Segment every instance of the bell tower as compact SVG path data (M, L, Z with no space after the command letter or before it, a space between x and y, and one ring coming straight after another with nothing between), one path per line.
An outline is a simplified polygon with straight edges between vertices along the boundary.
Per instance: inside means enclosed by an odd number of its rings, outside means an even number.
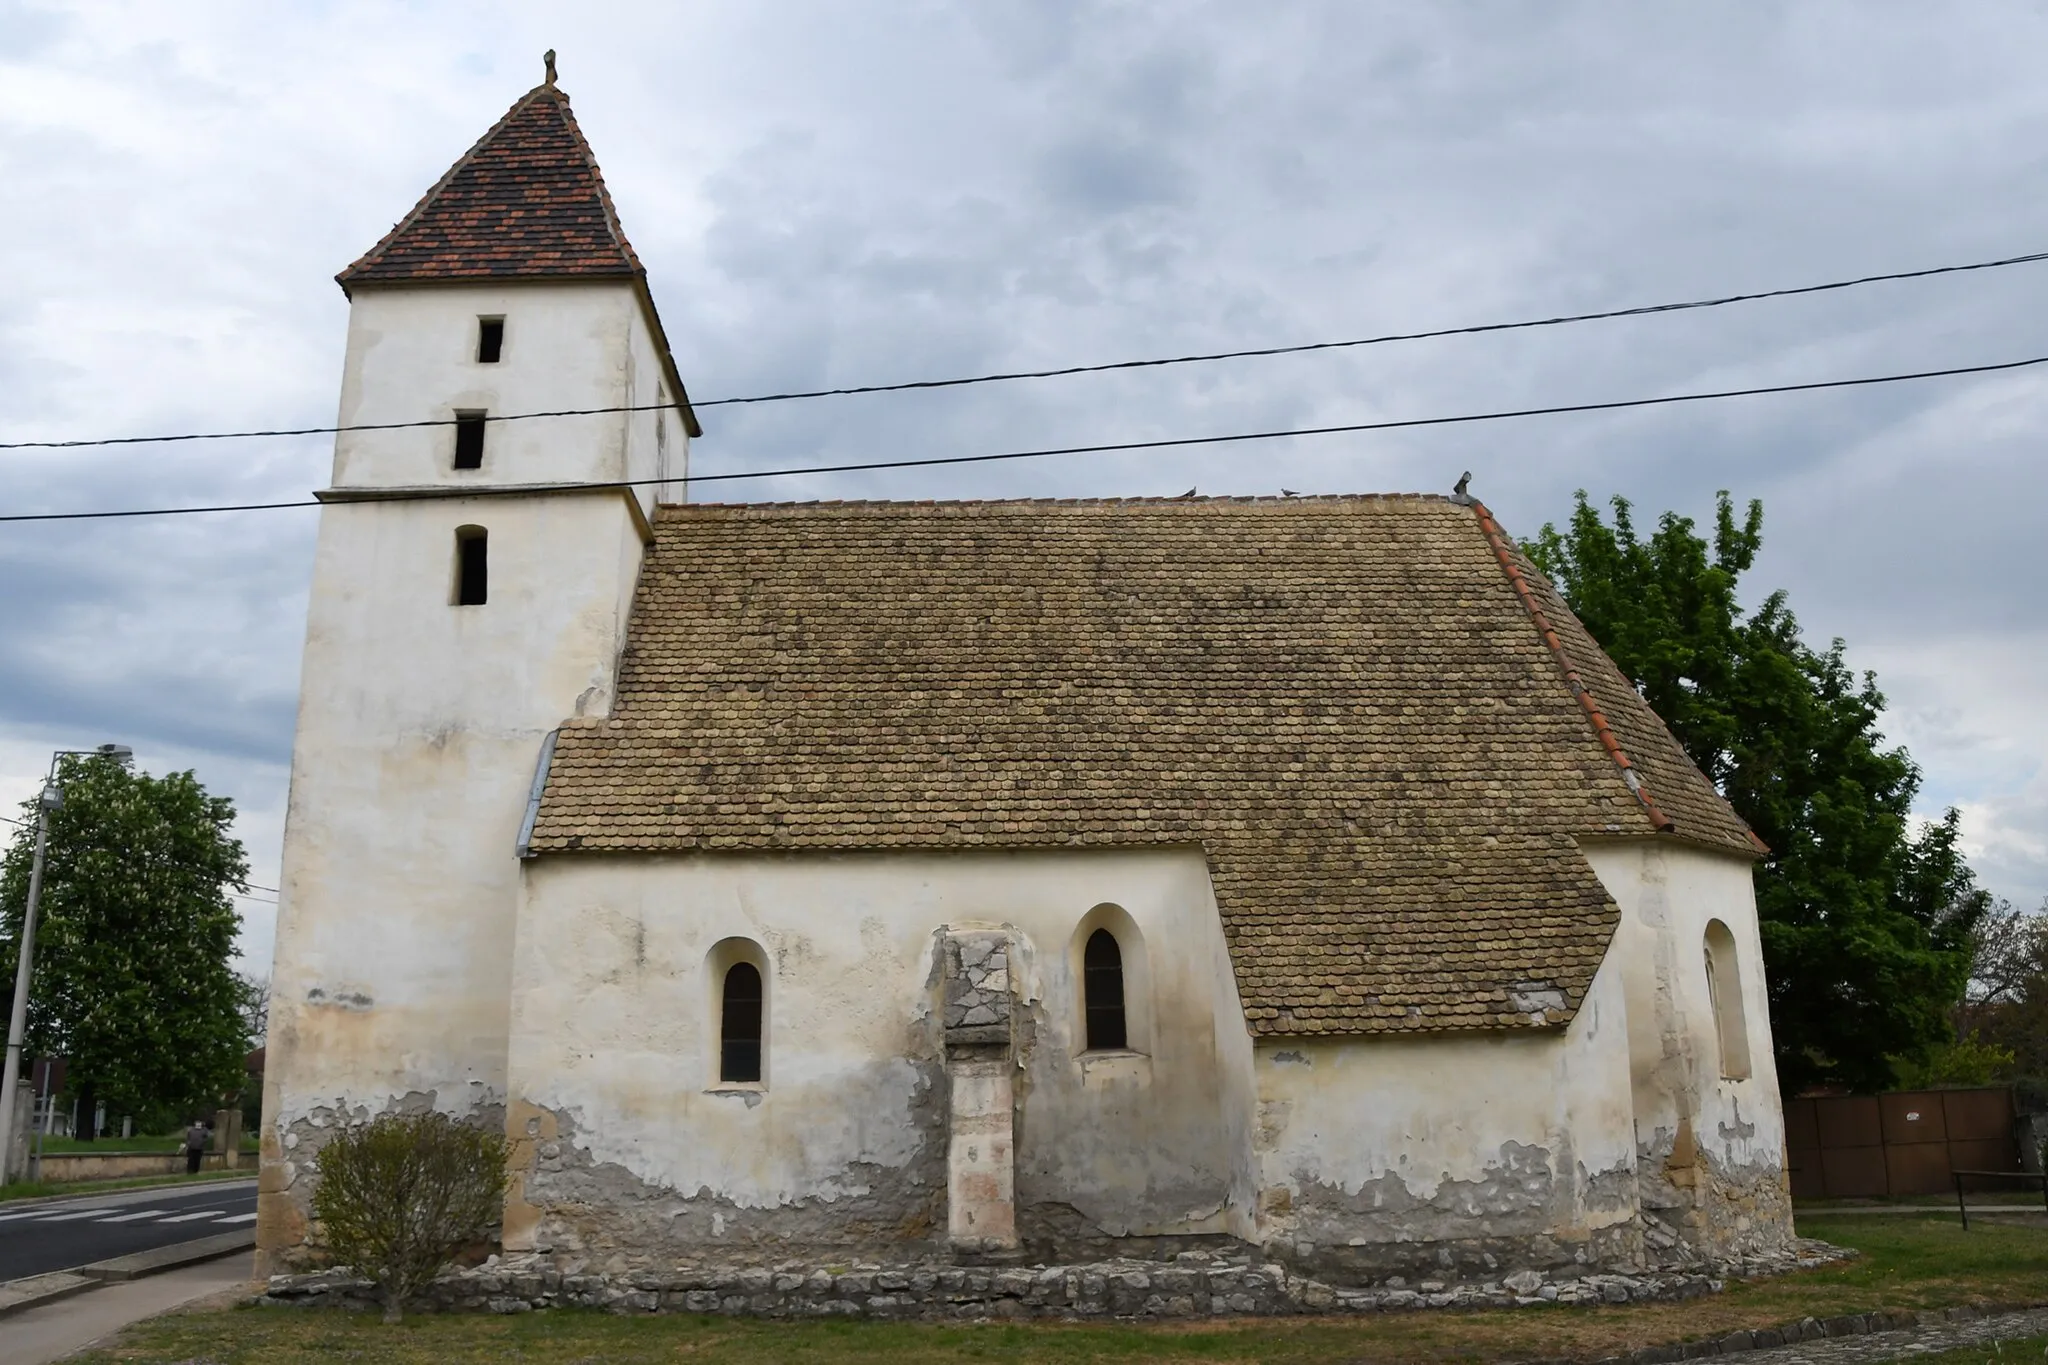
M543 744L565 717L607 714L643 549L656 503L680 498L696 424L644 277L548 55L548 80L519 99L380 242L337 277L351 304L331 485L322 491L286 827L265 1092L259 1246L273 1267L304 1241L307 1208L300 1170L335 1121L425 1106L489 1122L504 1104L509 975L519 879L516 843Z

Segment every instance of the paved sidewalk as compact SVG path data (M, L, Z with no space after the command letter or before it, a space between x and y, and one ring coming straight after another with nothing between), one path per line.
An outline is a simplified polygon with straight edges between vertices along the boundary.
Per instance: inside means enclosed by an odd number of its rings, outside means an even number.
M1723 1352L1731 1360L1747 1365L1880 1365L1887 1362L1904 1361L1960 1347L1990 1347L1994 1342L2048 1334L2048 1308L1996 1315L1966 1321L1942 1322L1894 1331L1810 1340L1787 1346L1751 1351ZM2023 1359L2014 1354L2009 1359L2016 1365Z
M41 1365L54 1361L132 1323L206 1297L247 1288L252 1260L245 1253L144 1279L112 1284L87 1294L25 1311L0 1323L0 1365Z
M1795 1217L1802 1216L1815 1219L1842 1216L1881 1215L1909 1215L1914 1214L1958 1216L1957 1206L1952 1202L1944 1205L1902 1205L1860 1206L1820 1209L1800 1209L1795 1211ZM1998 1213L2048 1213L2048 1206L2041 1203L1968 1205L1970 1215Z

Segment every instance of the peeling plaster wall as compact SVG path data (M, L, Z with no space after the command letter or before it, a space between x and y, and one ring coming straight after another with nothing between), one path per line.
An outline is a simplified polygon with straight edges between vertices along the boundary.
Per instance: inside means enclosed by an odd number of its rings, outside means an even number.
M1628 1002L1630 1052L1643 1208L1695 1251L1714 1256L1781 1246L1793 1235L1784 1164L1784 1125L1775 1067L1750 861L1666 840L1591 841L1585 855L1624 913L1609 960L1621 963ZM1716 918L1728 926L1735 941L1751 1074L1746 1079L1725 1078L1703 952L1707 927Z
M270 1255L297 1245L306 1234L306 1160L333 1116L371 1116L407 1102L496 1123L504 1100L512 941L520 875L514 848L543 735L568 716L608 710L643 543L626 499L611 493L504 499L332 503L321 509L284 848L266 1083L258 1244ZM359 290L352 307L341 421L407 421L472 407L501 412L620 403L641 316L625 285ZM588 430L536 422L492 427L481 471L453 471L451 428L343 433L336 442L335 481L342 486L481 485L616 476L628 467L625 426L593 420ZM473 523L489 531L489 602L454 607L454 529ZM503 363L475 363L476 318L501 314L508 320Z
M1020 1236L1074 1242L1249 1231L1248 1210L1230 1202L1247 1169L1233 1097L1250 1095L1250 1054L1202 853L1177 848L1026 853L545 857L529 863L515 955L509 1117L520 1181L507 1205L508 1248L573 1251L607 1264L688 1250L767 1255L781 1249L936 1246L945 1236L947 1082L940 1042L937 931L1009 928L1016 993L1016 1193ZM1103 902L1119 905L1145 940L1151 1051L1077 1057L1082 1010L1068 945L1082 919ZM756 941L768 961L764 1083L730 1088L716 1082L716 994L706 962L722 939Z
M1261 1039L1257 1045L1258 1151L1261 1175L1259 1235L1270 1253L1337 1279L1420 1272L1491 1278L1515 1267L1629 1263L1639 1256L1626 1007L1620 973L1610 952L1569 1028L1558 1031L1338 1039Z

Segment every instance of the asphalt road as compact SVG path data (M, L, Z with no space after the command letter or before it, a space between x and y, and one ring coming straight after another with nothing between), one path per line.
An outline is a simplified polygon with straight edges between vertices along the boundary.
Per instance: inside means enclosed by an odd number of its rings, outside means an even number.
M178 1187L163 1187L23 1205L0 1202L0 1281L67 1269L105 1259L252 1226L255 1220L256 1184L254 1178Z

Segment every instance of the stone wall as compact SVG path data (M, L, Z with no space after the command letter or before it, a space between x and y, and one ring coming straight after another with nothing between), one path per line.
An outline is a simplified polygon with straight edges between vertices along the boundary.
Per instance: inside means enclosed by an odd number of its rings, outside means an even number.
M1679 1130L1654 1146L1645 1146L1638 1168L1645 1241L1652 1253L1669 1259L1702 1260L1772 1252L1793 1240L1792 1206L1788 1178L1781 1165L1770 1161L1735 1167L1693 1140L1689 1124L1681 1124Z
M1658 1268L1631 1275L1572 1269L1547 1275L1530 1270L1474 1281L1394 1277L1359 1286L1332 1285L1255 1256L1185 1252L1168 1263L1127 1261L982 1267L930 1262L825 1267L798 1262L751 1266L685 1264L622 1275L596 1274L574 1262L535 1256L515 1257L444 1275L417 1306L452 1311L520 1312L557 1307L594 1307L622 1313L685 1312L786 1318L835 1317L902 1319L1093 1318L1177 1318L1371 1312L1416 1309L1608 1304L1694 1297L1722 1289L1726 1273L1764 1274L1822 1265L1854 1254L1814 1242L1803 1242L1774 1256L1710 1268ZM276 1304L369 1303L369 1285L344 1271L272 1279L263 1301Z
M39 1178L48 1183L136 1178L184 1173L187 1160L182 1149L165 1152L53 1153L42 1156L38 1164ZM202 1170L231 1170L227 1152L208 1151L202 1159ZM255 1173L253 1156L237 1153L238 1157Z

